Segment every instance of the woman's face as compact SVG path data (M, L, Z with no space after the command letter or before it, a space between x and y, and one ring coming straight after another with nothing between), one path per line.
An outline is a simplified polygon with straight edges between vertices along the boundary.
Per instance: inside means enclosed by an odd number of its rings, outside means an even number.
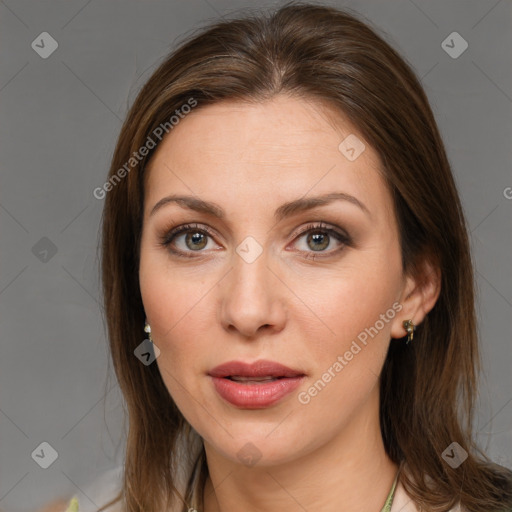
M159 354L156 362L168 390L185 418L202 437L209 450L232 462L273 465L295 459L355 431L378 429L378 379L391 337L404 337L402 301L408 281L403 277L397 226L390 195L378 170L379 160L371 146L361 146L362 138L342 116L336 128L317 104L282 95L263 103L225 102L197 109L181 120L159 146L147 170L139 281L145 310ZM262 365L258 380L249 380L246 368L230 368L216 373L214 369L223 363L236 361L249 364L265 359L291 368L292 373ZM193 225L172 237L170 231L188 224ZM180 201L164 200L172 196L184 196Z

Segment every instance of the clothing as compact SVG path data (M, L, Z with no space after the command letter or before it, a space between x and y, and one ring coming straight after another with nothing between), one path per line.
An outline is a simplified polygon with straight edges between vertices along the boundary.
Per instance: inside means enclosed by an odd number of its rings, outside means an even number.
M70 502L66 510L66 512L79 512L79 504L78 499L76 496L72 496L74 497L70 500Z
M109 471L97 480L87 494L90 497L94 497L95 501L100 505L104 504L116 495L119 489L122 467ZM380 512L420 512L420 511L406 493L398 478L397 474L384 505ZM91 512L96 509L90 508L84 499L84 506L80 506L78 498L75 494L71 499L65 512ZM110 512L121 512L119 502L107 511ZM451 512L464 512L463 508L456 506L449 511ZM100 491L102 498L98 499L98 491Z
M122 464L112 469L103 472L86 485L81 488L82 492L81 496L75 495L69 500L66 512L95 512L115 497L121 489L122 478L124 469ZM106 510L108 512L122 512L119 501Z
M396 476L394 480L392 486L381 512L391 512L394 499L394 495L395 495L399 472L398 471Z

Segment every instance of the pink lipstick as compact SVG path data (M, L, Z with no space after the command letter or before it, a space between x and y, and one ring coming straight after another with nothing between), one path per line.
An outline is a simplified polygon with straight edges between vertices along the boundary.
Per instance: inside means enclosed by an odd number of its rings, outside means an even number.
M251 364L238 361L232 361L219 365L209 372L216 390L221 397L236 407L250 409L259 409L271 406L279 401L299 386L305 375L302 371L292 369L276 362L264 360L260 360Z

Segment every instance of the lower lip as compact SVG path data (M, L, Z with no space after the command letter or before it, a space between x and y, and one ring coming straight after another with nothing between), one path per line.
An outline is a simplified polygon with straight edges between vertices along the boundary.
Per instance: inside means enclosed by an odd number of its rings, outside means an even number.
M233 405L240 408L259 409L267 407L276 403L297 388L304 376L289 378L281 378L277 380L258 384L246 384L225 378L211 377L216 390L221 397Z

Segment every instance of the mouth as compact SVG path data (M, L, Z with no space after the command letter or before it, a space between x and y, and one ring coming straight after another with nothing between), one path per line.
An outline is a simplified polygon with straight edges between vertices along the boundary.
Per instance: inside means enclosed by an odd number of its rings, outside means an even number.
M236 407L246 409L262 409L275 404L299 386L306 374L299 370L295 370L275 362L261 360L251 364L238 361L233 361L217 366L207 374L212 378L213 385L219 396Z
M300 377L306 375L302 371L293 369L276 362L265 360L260 360L253 363L247 363L240 361L229 361L213 368L209 373L210 376L220 378L227 378L239 382L244 382L251 381L260 382L285 378L291 378Z
M233 376L227 376L223 378L225 378L236 382L245 383L258 383L273 382L279 379L285 378L287 377L270 377L270 376L255 378L255 377Z

